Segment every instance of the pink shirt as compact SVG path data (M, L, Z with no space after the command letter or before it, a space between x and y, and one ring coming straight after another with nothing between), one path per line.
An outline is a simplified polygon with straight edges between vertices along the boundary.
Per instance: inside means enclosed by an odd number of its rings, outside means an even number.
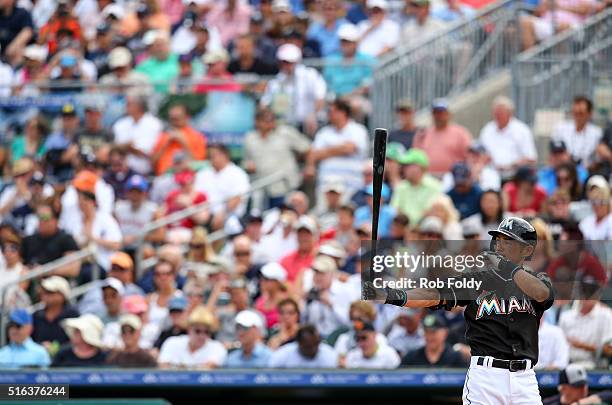
M185 8L182 0L162 0L161 5L162 11L166 14L169 19L171 24L174 25L181 21Z
M220 34L221 40L224 46L228 45L230 41L240 35L248 32L251 13L252 13L251 7L239 1L238 0L233 15L230 16L226 8L225 2L218 2L209 13L207 19L208 24L217 28Z
M564 10L558 10L554 12L548 11L541 17L546 21L551 22L553 21L553 16L554 14L554 19L557 24L577 25L581 23L590 16L584 16ZM598 3L592 0L556 0L557 7L563 8L570 7L576 7L586 5L593 7Z
M430 127L415 137L413 147L424 150L429 159L429 172L435 175L441 175L450 171L454 164L461 161L465 161L468 149L472 141L472 136L466 128L456 124L450 124L443 130L438 130L434 127Z

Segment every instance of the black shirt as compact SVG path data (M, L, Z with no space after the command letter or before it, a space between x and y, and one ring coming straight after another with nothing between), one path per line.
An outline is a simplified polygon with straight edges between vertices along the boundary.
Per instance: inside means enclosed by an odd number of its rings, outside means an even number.
M483 271L473 272L458 275L455 280L472 280L482 281L480 288L453 288L449 291L441 290L441 294L446 300L445 309L451 309L456 306L465 306L464 316L466 321L466 339L473 356L490 356L500 359L530 359L533 365L537 364L538 354L538 332L540 320L544 311L552 306L554 299L554 294L549 277L544 273L529 273L541 279L548 287L550 292L549 298L540 304L524 294L512 280L509 275L502 274L491 267Z
M133 353L122 351L114 351L110 353L106 359L106 362L111 365L127 368L156 368L157 363L153 356L143 349L141 349Z
M22 244L22 255L25 265L45 264L62 257L67 253L80 250L72 236L61 230L51 236L41 236L38 232L25 238Z
M8 16L4 14L4 10L0 10L0 43L1 49L0 51L3 55L6 49L19 33L26 27L33 28L33 22L30 13L25 9L15 6Z
M56 319L52 321L48 321L45 316L45 310L43 309L36 311L33 315L33 329L32 338L35 342L39 343L47 341L51 342L56 341L62 344L66 343L70 340L61 325L61 321L68 318L75 318L79 316L78 310L74 307L70 305L66 305L62 311Z
M80 358L73 352L71 344L60 348L53 360L51 367L84 367L100 366L105 364L107 356L106 352L99 351L93 356L89 358Z
M463 358L460 353L453 350L450 345L446 344L444 350L436 363L431 363L425 353L425 347L424 347L408 352L402 360L401 366L412 366L435 367L451 367L462 368L467 367L467 363Z
M263 76L270 76L278 74L278 67L264 62L260 58L255 58L252 65L245 69L241 65L238 59L235 59L230 62L228 66L228 71L233 74L242 73L251 73Z

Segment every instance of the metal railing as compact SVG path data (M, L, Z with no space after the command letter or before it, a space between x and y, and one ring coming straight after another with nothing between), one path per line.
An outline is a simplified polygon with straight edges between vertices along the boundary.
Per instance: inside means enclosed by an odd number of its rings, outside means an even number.
M538 110L566 110L575 95L587 95L596 98L597 88L603 85L609 90L596 102L604 115L612 111L612 85L608 84L612 77L612 9L608 9L586 21L580 28L566 31L521 54L512 68L513 84L513 96L517 109L517 117L530 125L534 124Z
M474 18L457 22L435 36L409 43L383 58L374 75L372 87L372 98L373 109L372 122L375 127L388 127L394 120L394 107L401 98L408 98L413 102L416 109L421 109L430 105L432 100L439 97L449 97L460 93L474 86L491 75L510 67L516 56L520 51L520 34L518 21L519 5L516 0L502 0L480 11Z

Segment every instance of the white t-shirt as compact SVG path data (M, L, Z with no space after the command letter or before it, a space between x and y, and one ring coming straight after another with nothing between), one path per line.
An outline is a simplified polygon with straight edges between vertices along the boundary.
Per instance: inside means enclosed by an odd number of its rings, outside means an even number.
M387 345L379 345L378 348L373 356L369 358L365 358L360 348L356 348L349 351L346 357L346 368L356 368L379 369L395 369L400 365L401 359L394 349Z
M404 356L409 352L420 348L425 345L424 332L420 326L413 334L408 334L405 328L396 323L392 327L388 334L388 344Z
M211 212L215 213L225 209L225 204L220 204L233 197L247 193L250 188L249 178L245 171L233 163L229 162L222 170L218 171L211 167L207 167L200 170L196 174L194 186L196 190L205 193L209 202L211 203ZM243 198L241 202L233 213L239 217L244 215L246 208L246 198Z
M583 235L585 240L603 241L604 240L612 240L612 212L601 221L597 223L595 214L589 215L580 221L579 228Z
M368 55L376 57L386 48L390 47L393 48L398 44L400 37L400 28L397 23L389 19L384 19L378 27L368 33L368 34L359 41L358 52ZM368 20L364 20L358 24L359 35L362 36L371 26L371 22Z
M317 326L319 333L323 336L327 336L340 327L349 325L349 308L354 296L345 284L334 279L329 290L329 301L333 304L329 306L317 300L310 302L304 311L304 318L307 322Z
M113 216L107 213L98 210L95 215L92 226L92 236L98 239L114 242L122 242L122 234L117 222ZM60 224L60 227L73 237L77 243L82 244L84 240L84 226L81 211L77 209L70 214L70 219ZM111 257L115 252L102 246L98 246L95 253L95 259L98 264L106 270L110 269L111 261Z
M496 122L492 121L486 124L480 132L480 141L490 155L494 165L498 167L504 167L511 166L520 160L526 159L537 160L537 154L532 133L528 126L524 123L515 118L511 118L506 127L500 130Z
M353 331L350 331L339 335L334 346L334 350L340 355L345 355L353 349L357 348L357 344L355 340L355 335ZM386 336L380 333L377 333L376 340L379 345L387 345L387 340Z
M160 134L163 128L162 122L150 113L145 113L137 122L130 116L126 116L118 120L113 126L114 139L116 144L121 145L132 143L135 148L148 155L152 152L157 143ZM127 156L127 165L133 170L141 174L145 175L151 172L151 165L149 159L131 154Z
M538 369L550 368L559 369L564 369L569 363L569 345L561 328L543 321L539 329L538 340L539 353L538 362L535 368Z
M284 236L283 227L278 225L271 233L264 236L261 240L261 245L262 249L266 254L269 262L279 262L283 257L297 249L297 237L295 232L291 231L287 237Z
M593 161L595 151L603 135L602 129L594 124L588 123L581 132L577 132L574 121L565 121L556 127L552 134L553 140L562 140L565 144L567 149L574 159L579 160L583 166L588 167Z
M148 201L143 202L139 209L133 210L130 202L126 200L121 200L116 203L114 212L122 233L123 237L138 235L143 230L144 226L151 222L158 207L155 203Z
M319 188L328 181L341 177L347 190L345 194L349 195L364 186L362 172L364 161L367 157L369 152L368 145L369 140L366 128L362 125L351 120L349 122L340 130L331 125L321 128L316 135L311 149L318 150L342 144L348 142L352 143L357 147L357 151L351 155L339 156L332 157L322 160L319 165L318 180Z
M189 335L183 335L181 336L171 337L166 340L161 347L158 360L159 364L168 363L175 366L192 367L200 367L207 363L212 362L220 366L226 363L227 351L221 343L212 339L208 339L206 343L200 348L193 352L189 351Z
M270 359L269 368L336 368L338 365L338 355L330 346L324 343L320 343L318 351L316 355L313 359L305 358L299 353L298 344L296 341L282 346L273 353Z
M20 263L10 268L6 267L6 264L3 263L0 267L0 293L4 286L9 284L14 285L16 284L11 284L17 281L21 275L25 267Z
M103 179L99 178L95 186L95 190L96 202L98 210L110 214L113 212L115 197L113 188L107 183ZM73 185L69 185L61 198L62 210L60 217L60 227L67 221L72 220L72 214L78 210L78 193Z
M600 348L605 342L609 342L612 338L612 309L603 304L599 303L585 316L580 313L579 301L576 301L572 309L562 313L559 321L559 325L564 332L567 339L574 339L587 344L594 345ZM580 363L586 367L592 368L595 367L595 353L589 352L578 348L570 347L570 363Z
M0 97L8 97L12 94L12 89L14 76L14 72L10 65L0 62Z
M103 331L103 337L102 339L105 347L109 349L124 349L124 344L121 335L121 329L118 322L111 322L106 325ZM141 335L139 341L139 347L146 350L151 349L159 336L160 330L156 324L146 323L141 330Z

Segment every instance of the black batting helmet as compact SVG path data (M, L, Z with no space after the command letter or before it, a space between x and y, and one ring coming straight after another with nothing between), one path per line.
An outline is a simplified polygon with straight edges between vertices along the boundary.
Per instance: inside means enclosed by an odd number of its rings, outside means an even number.
M518 217L510 217L503 220L498 227L497 230L493 230L488 232L493 237L490 248L493 252L495 248L495 241L497 236L502 235L517 241L523 244L533 246L535 250L537 243L537 234L535 228L527 221Z

